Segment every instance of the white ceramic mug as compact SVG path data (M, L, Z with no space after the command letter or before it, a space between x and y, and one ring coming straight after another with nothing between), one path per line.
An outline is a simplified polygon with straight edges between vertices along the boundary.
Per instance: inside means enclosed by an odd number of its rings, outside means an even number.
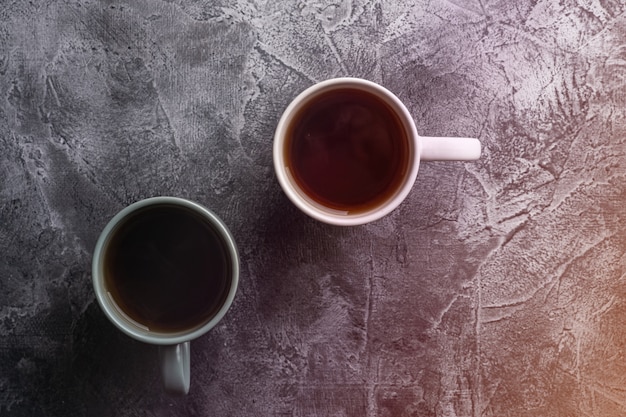
M92 269L93 284L97 300L104 313L116 327L129 336L139 341L159 346L161 371L165 388L168 392L178 394L187 394L190 384L190 341L199 337L211 329L223 318L233 301L238 286L239 272L239 259L235 242L226 225L213 212L198 204L184 199L173 197L154 197L139 201L125 208L112 218L103 230L97 242L93 256ZM219 244L220 250L220 260L224 258L224 278L219 278L226 283L222 288L220 298L209 314L200 321L188 327L171 331L156 330L132 317L115 301L107 274L111 274L110 260L114 255L109 255L112 244L120 230L129 219L135 219L152 209L164 207L185 210L193 214L202 227L209 227Z
M374 221L386 215L399 206L406 197L414 184L421 160L458 161L477 160L481 154L481 143L475 138L423 137L418 135L413 119L406 107L392 92L373 82L357 78L337 78L324 81L307 88L292 101L283 113L275 132L273 147L273 159L276 176L287 197L302 211L313 218L326 223L343 226L358 225ZM384 103L400 124L407 141L405 152L408 162L401 181L384 200L370 208L354 212L334 208L313 199L294 178L286 152L294 126L316 101L325 100L332 94L344 95L351 90L355 90L361 93L371 95Z

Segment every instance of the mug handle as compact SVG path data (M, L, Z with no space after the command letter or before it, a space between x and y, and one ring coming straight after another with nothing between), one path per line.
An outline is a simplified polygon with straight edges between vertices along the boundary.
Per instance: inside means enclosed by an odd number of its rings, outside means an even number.
M428 161L467 161L480 159L481 154L481 144L479 140L474 138L442 137L420 137L422 144L422 149L420 159Z
M159 346L159 354L161 366L161 373L165 389L168 393L180 395L184 395L188 393L190 384L190 342L188 341L174 345L167 345Z

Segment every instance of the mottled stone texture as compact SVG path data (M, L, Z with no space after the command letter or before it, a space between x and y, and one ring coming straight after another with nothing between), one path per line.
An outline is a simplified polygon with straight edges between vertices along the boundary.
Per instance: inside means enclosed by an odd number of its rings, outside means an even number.
M619 0L403 0L399 1L259 0L7 1L0 6L0 416L180 416L519 417L624 416L626 409L626 6ZM241 287L231 311L217 328L192 343L192 388L187 398L169 397L161 391L156 348L133 341L113 328L95 304L90 278L91 254L100 230L119 209L143 197L172 194L197 201L216 211L232 229L241 251ZM271 149L273 131L282 110L298 92L317 81L336 76L359 76L381 83L396 93L413 112L420 134L475 136L485 145L482 159L473 163L422 163L415 188L402 206L385 219L363 227L339 228L317 223L297 211L283 195L273 175Z

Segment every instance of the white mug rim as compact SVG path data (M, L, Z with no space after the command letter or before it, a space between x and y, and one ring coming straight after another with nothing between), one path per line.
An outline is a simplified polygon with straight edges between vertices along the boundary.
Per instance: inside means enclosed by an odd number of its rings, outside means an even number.
M330 79L314 84L303 91L292 100L283 113L279 121L274 135L273 154L274 170L279 183L289 200L304 213L317 220L329 224L341 226L352 226L366 224L377 220L387 215L397 208L405 199L411 190L415 182L419 168L422 145L412 116L402 101L393 93L379 84L362 78L342 77ZM404 182L393 196L373 209L363 212L352 213L339 212L323 206L313 201L291 180L283 158L283 147L288 126L298 110L312 98L324 92L345 87L356 88L375 94L389 104L400 119L406 131L407 137L411 147L409 157L408 168Z
M128 205L116 214L107 224L100 234L94 250L92 265L92 282L98 303L109 320L121 331L134 339L147 343L158 345L173 345L190 341L199 337L217 325L232 305L237 290L239 279L239 254L234 240L230 231L223 221L213 212L207 208L195 202L179 197L160 196L147 198ZM231 258L231 285L225 300L219 309L209 320L198 326L183 331L168 333L145 330L139 325L133 323L131 319L127 318L109 298L105 285L103 268L105 248L117 226L129 215L142 208L162 204L170 204L185 207L201 215L211 223L220 235Z

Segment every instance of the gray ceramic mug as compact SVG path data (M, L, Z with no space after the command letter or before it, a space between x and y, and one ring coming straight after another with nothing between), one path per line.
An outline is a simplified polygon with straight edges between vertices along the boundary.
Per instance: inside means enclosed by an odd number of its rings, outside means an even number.
M187 394L190 386L190 341L199 337L211 329L223 318L233 301L238 286L239 268L238 252L233 237L225 224L211 211L195 202L175 197L154 197L139 201L125 208L112 218L102 232L97 242L93 256L92 273L95 294L101 308L110 321L119 329L130 337L159 347L161 371L165 388L170 393ZM162 229L167 232L165 246L169 248L178 245L185 261L201 259L199 271L220 270L219 298L207 293L218 287L200 283L198 288L185 293L178 290L188 284L180 284L185 277L177 277L170 283L163 282L168 288L161 297L170 298L172 302L182 301L175 298L182 294L189 294L200 307L204 299L194 296L206 293L212 306L192 321L174 328L161 328L137 315L134 304L147 302L140 291L133 294L133 298L123 298L118 287L122 288L118 272L119 266L143 256L135 256L133 251L141 251L142 245L123 243L130 240L134 230L141 230L138 225L133 230L130 225L143 222L148 225L143 228L151 234ZM148 293L157 287L164 279L150 278L150 274L162 275L168 280L168 273L159 274L173 262L166 260L166 255L159 253L156 259L146 264L137 263L140 267L127 268L147 277L142 285L150 285ZM206 229L215 243L210 246L198 248L197 242L190 242L190 235L201 229ZM173 211L185 214L183 226L172 226L173 219L161 213L168 213ZM171 275L182 274L181 270L187 271L184 266ZM189 232L181 232L185 227L189 228ZM220 267L214 267L211 262L217 263ZM208 253L218 251L219 255ZM184 306L188 301L178 303Z

